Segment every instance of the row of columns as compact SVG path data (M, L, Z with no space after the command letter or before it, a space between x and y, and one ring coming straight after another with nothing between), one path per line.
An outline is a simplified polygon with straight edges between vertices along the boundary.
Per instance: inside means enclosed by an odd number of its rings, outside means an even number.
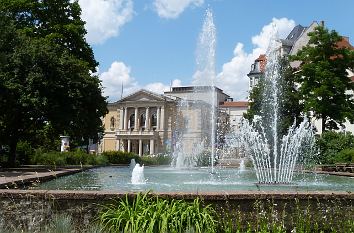
M119 129L123 130L127 130L128 128L129 117L128 114L128 108L130 107L122 107L120 110L120 125ZM157 130L164 129L164 107L158 106L157 109ZM150 107L146 107L145 117L145 128L150 131L150 126L149 122L151 122L150 109ZM135 107L135 110L134 127L136 131L138 130L140 126L138 123L139 115L138 107Z
M128 152L132 152L132 145L131 147L132 142L131 141L133 140L129 139L118 139L117 142L116 146L116 150L120 150ZM152 155L155 153L155 141L154 139L150 139L149 154ZM143 154L143 141L142 139L138 139L139 142L138 153L141 157ZM125 140L127 141L127 148L124 147L124 144L122 147L121 143L124 143Z

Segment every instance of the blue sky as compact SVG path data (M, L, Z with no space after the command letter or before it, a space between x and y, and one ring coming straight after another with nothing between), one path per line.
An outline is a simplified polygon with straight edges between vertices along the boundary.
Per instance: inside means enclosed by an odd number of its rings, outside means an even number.
M276 0L272 1L261 0L255 1L233 0L79 0L88 32L87 39L93 48L96 59L100 64L99 69L99 74L105 89L105 95L109 95L109 101L115 101L121 97L121 83L125 84L123 96L141 88L145 88L160 93L169 88L171 82L175 85L190 85L196 70L195 57L196 46L199 33L201 29L206 9L210 7L213 12L217 33L216 59L217 85L237 100L247 98L248 84L247 74L253 60L264 51L269 40L269 32L272 22L276 24L281 37L287 35L294 25L300 24L307 27L313 21L324 20L327 27L336 30L342 35L350 37L350 41L354 45L354 0L340 0L336 1L326 0L300 0L294 1Z

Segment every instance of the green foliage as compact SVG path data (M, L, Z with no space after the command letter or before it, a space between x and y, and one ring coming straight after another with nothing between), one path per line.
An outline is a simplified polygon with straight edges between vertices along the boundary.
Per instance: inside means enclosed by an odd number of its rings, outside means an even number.
M23 140L30 142L33 147L45 146L47 142L52 142L65 132L71 137L72 142L86 141L90 138L97 139L98 133L102 131L102 123L100 118L107 113L107 104L102 94L102 89L100 81L97 76L92 75L98 65L93 56L93 51L85 40L85 33L84 23L80 18L81 10L77 1L66 0L62 1L16 0L1 0L0 9L0 145L8 145L10 157L9 162L13 165L16 159L16 145L18 141Z
M171 156L160 154L151 156L153 155L147 155L139 156L135 154L130 152L116 151L107 151L102 153L102 156L105 156L111 164L130 164L131 160L135 159L136 163L138 163L146 165L167 165L171 164L172 158Z
M129 232L133 233L144 232L197 232L201 233L216 232L216 228L217 222L215 218L216 213L211 206L203 206L201 201L197 198L191 204L183 200L168 200L157 197L149 197L148 193L144 194L138 193L134 200L129 200L128 195L124 199L120 199L117 203L105 206L100 216L100 220L105 229L111 232Z
M135 161L138 161L139 157L139 156L135 154L130 152L116 151L106 151L101 154L101 155L106 157L111 164L130 164L131 160L131 159L135 159Z
M313 116L318 119L322 119L322 132L328 129L338 129L338 125L341 125L347 119L354 121L354 101L350 94L345 92L348 90L354 90L354 85L348 77L347 68L353 68L353 62L354 52L344 47L338 47L337 44L343 38L334 31L330 31L322 26L318 26L313 32L309 33L310 39L308 45L302 48L296 55L291 57L291 60L301 61L300 69L296 74L296 80L299 84L299 91L301 99L304 104L304 111L309 112L313 112Z
M156 155L152 155L154 156L147 155L143 155L145 156L138 157L137 162L141 164L148 165L170 165L172 161L172 156L168 155L160 154Z
M88 154L80 150L78 150L74 152L44 152L44 154L41 150L37 150L33 156L32 155L31 162L32 164L45 165L59 166L72 165L104 165L108 164L108 161L106 157L102 155Z
M354 146L353 148L345 149L341 151L337 154L335 155L333 159L334 163L354 163Z
M348 162L348 156L350 155L350 151L343 151L347 149L354 149L354 135L348 132L346 133L331 131L326 131L318 138L316 143L320 151L319 158L319 162L323 164L331 164L341 162ZM342 150L343 152L339 154Z
M195 159L195 163L197 167L206 166L211 166L211 151L207 150L203 150L200 154L197 155Z

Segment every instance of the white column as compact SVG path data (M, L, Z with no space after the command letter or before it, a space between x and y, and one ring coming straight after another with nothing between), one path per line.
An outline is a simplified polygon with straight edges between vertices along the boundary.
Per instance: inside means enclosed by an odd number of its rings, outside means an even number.
M138 130L139 129L138 122L138 107L135 107L135 113L134 126L134 130Z
M164 130L165 116L164 111L164 107L162 107L161 110L161 125L160 125L162 130Z
M160 128L160 107L157 107L157 130L161 129Z
M127 130L128 128L128 109L126 106L124 109L124 130Z
M150 139L150 155L153 155L154 153L154 139Z
M121 140L122 142L122 151L125 152L126 152L125 143L123 139Z
M117 139L116 144L116 150L119 151L120 150L120 146L121 140L119 139Z
M125 108L121 107L120 112L120 124L119 129L122 130L123 130L123 126L124 128L123 124L124 120L123 122L124 114L124 109Z
M142 139L139 139L139 156L142 156L143 152L142 154L143 148Z
M149 130L149 107L146 107L146 112L145 116L146 114L145 123L145 130Z
M127 144L128 149L127 147L127 152L131 152L131 141L129 138L127 141L128 145Z

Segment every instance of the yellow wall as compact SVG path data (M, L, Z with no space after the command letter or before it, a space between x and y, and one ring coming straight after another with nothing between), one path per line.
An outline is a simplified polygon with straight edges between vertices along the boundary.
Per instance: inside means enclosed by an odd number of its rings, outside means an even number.
M103 151L111 151L116 150L116 140L114 139L104 139L104 146Z

